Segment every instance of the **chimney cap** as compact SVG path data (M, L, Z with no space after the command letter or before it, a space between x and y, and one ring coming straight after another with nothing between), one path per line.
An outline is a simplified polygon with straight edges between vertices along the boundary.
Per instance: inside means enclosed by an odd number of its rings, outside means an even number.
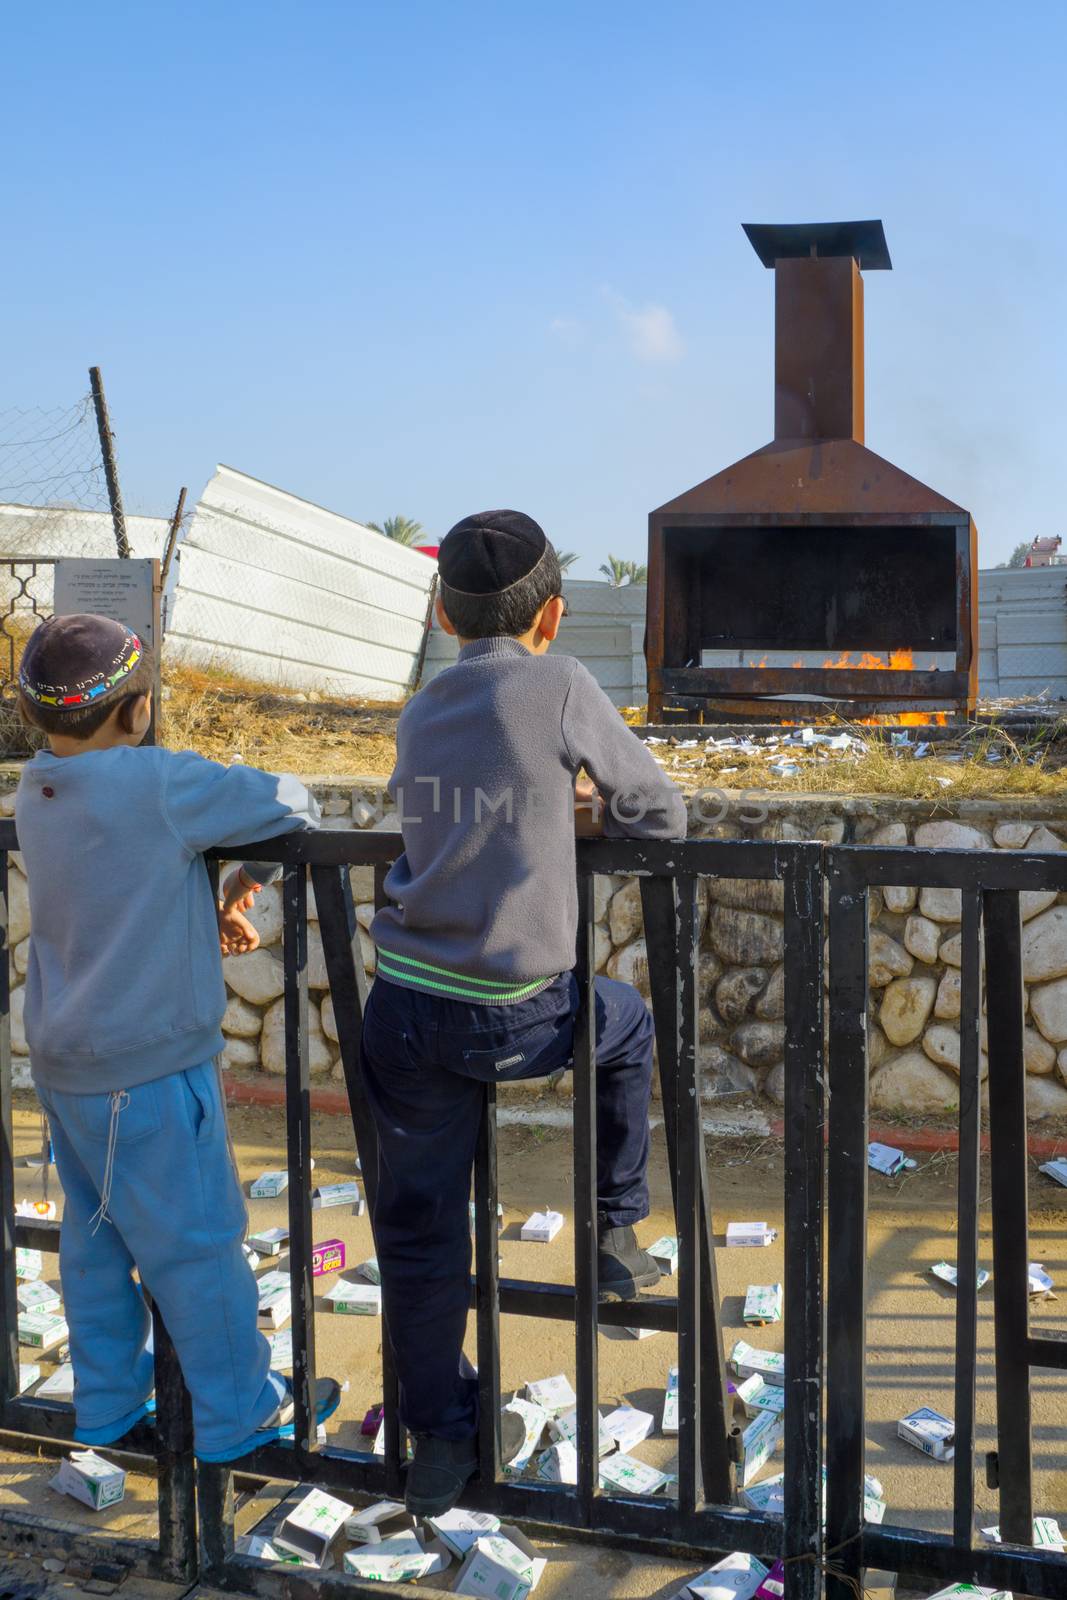
M862 270L886 269L892 268L882 221L877 220L795 224L743 224L743 229L764 266L773 267L778 259L801 257L853 257Z

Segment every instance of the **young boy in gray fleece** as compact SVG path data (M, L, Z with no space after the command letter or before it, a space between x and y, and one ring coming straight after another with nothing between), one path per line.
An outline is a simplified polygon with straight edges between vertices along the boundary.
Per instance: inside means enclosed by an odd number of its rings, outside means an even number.
M613 837L680 838L687 828L684 801L586 669L574 657L546 654L565 614L558 557L540 527L521 512L495 511L466 518L440 545L438 620L460 640L459 660L418 693L400 715L391 792L399 806L404 850L384 882L389 901L372 923L379 970L364 1017L362 1066L380 1141L380 1171L373 1220L389 1334L399 1380L401 1417L416 1439L406 1485L407 1508L421 1515L438 1514L454 1504L477 1467L477 1379L463 1352L471 1252L467 1202L484 1084L548 1075L571 1064L579 991L574 975L577 911L574 845L576 802L605 802L601 831ZM600 1299L630 1299L660 1276L653 1260L637 1244L633 1226L648 1215L648 1115L653 1049L652 1019L639 994L625 983L596 978L598 1261ZM505 1410L501 1424L504 1460L516 1455L524 1433L518 1415ZM584 767L599 793L575 789Z

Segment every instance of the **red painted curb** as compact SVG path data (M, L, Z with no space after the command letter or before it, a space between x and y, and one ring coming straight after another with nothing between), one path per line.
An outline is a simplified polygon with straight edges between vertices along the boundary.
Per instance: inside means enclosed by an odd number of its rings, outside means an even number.
M932 1154L959 1150L959 1134L956 1128L929 1128L921 1129L887 1126L871 1126L869 1138L911 1153ZM226 1098L229 1103L264 1106L284 1107L286 1098L285 1085L280 1082L261 1083L226 1079ZM345 1091L312 1087L310 1094L311 1111L326 1114L349 1115L349 1102ZM1067 1138L1052 1139L1029 1136L1027 1146L1029 1155L1037 1159L1052 1159L1067 1150ZM784 1138L784 1120L778 1119L770 1123L772 1137ZM989 1152L989 1135L982 1134L981 1150Z

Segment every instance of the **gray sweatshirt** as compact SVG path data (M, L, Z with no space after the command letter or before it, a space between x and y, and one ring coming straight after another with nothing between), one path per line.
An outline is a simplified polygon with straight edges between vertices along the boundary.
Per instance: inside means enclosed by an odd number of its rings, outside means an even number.
M404 850L387 875L385 889L391 903L379 911L370 930L378 948L378 972L389 981L458 999L505 1005L526 999L575 963L577 920L573 807L575 776L583 766L605 799L604 833L613 837L681 838L686 830L685 801L583 665L565 654L535 656L514 638L498 637L465 644L456 663L429 683L407 704L398 722L396 766L388 787L399 808Z

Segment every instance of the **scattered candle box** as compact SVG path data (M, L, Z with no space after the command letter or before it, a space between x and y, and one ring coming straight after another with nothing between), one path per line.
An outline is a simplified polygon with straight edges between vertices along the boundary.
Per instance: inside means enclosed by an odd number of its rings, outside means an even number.
M19 1362L19 1393L25 1393L32 1385L40 1380L41 1374L41 1366L37 1363L27 1363Z
M661 1432L666 1435L676 1435L678 1431L678 1366L673 1366L668 1369L661 1423Z
M320 1186L311 1191L311 1205L313 1210L318 1210L347 1205L352 1205L354 1215L362 1215L365 1209L359 1184L353 1180Z
M1042 1264L1030 1262L1028 1266L1028 1291L1031 1297L1056 1299L1053 1289L1053 1281L1051 1277L1045 1270Z
M871 1142L868 1146L868 1168L886 1176L895 1177L905 1170L917 1166L916 1162L906 1156L902 1150L877 1142Z
M69 1336L68 1324L61 1315L39 1311L26 1311L18 1315L18 1342L30 1348L45 1353L63 1344Z
M537 1449L550 1417L542 1406L516 1397L504 1408L516 1412L522 1419L526 1429L524 1441L518 1452L503 1468L505 1477L518 1477L525 1470Z
M560 1440L541 1453L537 1459L537 1476L545 1481L576 1485L578 1480L578 1461L576 1447L567 1440Z
M782 1321L782 1287L780 1283L768 1285L748 1285L743 1312L743 1319L746 1324L760 1326Z
M644 1412L630 1406L619 1406L603 1418L603 1430L614 1440L619 1452L627 1453L637 1444L648 1437L655 1429L655 1419L653 1414Z
M1033 1517L1033 1534L1032 1543L1035 1548L1053 1549L1063 1552L1065 1548L1064 1536L1057 1521L1052 1517L1037 1516ZM981 1529L983 1537L993 1543L1002 1543L999 1526Z
M299 1503L290 1511L272 1536L272 1541L277 1547L291 1552L310 1564L320 1566L334 1539L352 1513L351 1506L318 1489L310 1489Z
M1039 1170L1063 1186L1067 1186L1067 1158L1058 1157L1040 1166Z
M274 1269L266 1273L258 1282L258 1299L257 1324L264 1331L278 1328L291 1316L291 1274Z
M935 1460L950 1461L954 1454L954 1422L928 1407L922 1407L909 1414L898 1422L898 1436Z
M346 1573L371 1581L398 1583L412 1581L445 1571L450 1564L451 1557L448 1551L439 1541L431 1539L421 1530L414 1529L389 1536L379 1542L366 1543L344 1552L343 1564Z
M501 1528L500 1519L491 1514L467 1510L457 1507L439 1516L426 1518L428 1525L450 1552L460 1560L464 1559L479 1538L498 1533Z
M40 1278L43 1272L43 1256L40 1250L24 1247L16 1247L15 1256L16 1278L22 1282L28 1282Z
M1010 1591L1000 1591L963 1582L948 1585L929 1597L929 1600L1014 1600Z
M261 1256L276 1256L289 1246L289 1231L288 1227L273 1227L249 1236L246 1242L251 1251Z
M726 1247L760 1248L769 1246L777 1237L777 1230L771 1228L764 1222L732 1222L727 1224L726 1235Z
M290 1551L280 1550L266 1536L255 1533L237 1535L235 1542L235 1553L274 1564L284 1563L290 1565L313 1565L313 1563L306 1563Z
M652 1337L659 1333L661 1330L655 1328L639 1327L626 1327L624 1331L634 1339L641 1340Z
M381 1288L375 1285L343 1279L338 1279L324 1297L335 1314L350 1315L376 1316L381 1314Z
M784 1594L785 1570L784 1562L776 1561L766 1576L760 1583L755 1592L756 1600L783 1600Z
M521 1239L528 1242L549 1243L558 1235L564 1224L563 1214L547 1208L543 1211L534 1212L521 1226Z
M415 1526L415 1518L406 1509L403 1503L391 1500L381 1500L349 1516L344 1525L345 1536L350 1542L362 1544L379 1542L398 1533L411 1532Z
M91 1450L76 1450L61 1462L58 1471L50 1481L50 1487L55 1491L80 1501L96 1512L121 1502L125 1496L126 1473Z
M267 1340L270 1350L270 1365L272 1369L283 1371L291 1371L293 1366L293 1333L290 1328L280 1331L266 1334Z
M755 1374L763 1377L766 1382L781 1385L785 1383L785 1359L783 1353L759 1350L749 1345L744 1341L738 1341L731 1350L730 1363L739 1377L745 1378Z
M624 1454L614 1454L607 1457L599 1464L599 1483L601 1488L610 1494L650 1495L656 1493L668 1483L668 1476L642 1461Z
M73 1399L74 1376L72 1364L68 1361L60 1364L40 1385L36 1392L35 1398L44 1398L68 1402Z
M742 1487L747 1487L772 1457L784 1438L784 1416L779 1412L763 1411L745 1429L742 1436L743 1457L740 1475Z
M955 1289L958 1285L957 1267L949 1263L942 1261L933 1265L930 1270L932 1275ZM990 1280L990 1273L984 1269L979 1269L977 1275L977 1290L980 1291Z
M554 1441L565 1441L577 1447L578 1439L578 1416L575 1408L554 1418L550 1418L548 1424L549 1437ZM598 1413L598 1450L601 1457L611 1452L616 1446L615 1440L606 1428L604 1417Z
M527 1600L538 1584L547 1563L518 1529L506 1524L496 1533L480 1537L468 1553L457 1575L452 1592L458 1595L482 1597L486 1600Z
M344 1268L346 1259L346 1247L341 1239L331 1239L314 1246L312 1258L312 1272L315 1277L325 1276Z
M562 1373L548 1378L529 1382L525 1385L527 1401L545 1411L549 1417L555 1417L576 1407L576 1395L568 1379Z
M289 1183L289 1177L286 1171L276 1170L261 1173L257 1178L252 1181L249 1191L250 1198L255 1199L277 1198L285 1192Z
M380 1286L381 1278L377 1257L371 1257L357 1266L356 1271L367 1283Z
M17 1301L23 1311L58 1312L61 1307L61 1293L45 1281L36 1280L17 1284Z
M742 1404L747 1415L752 1418L765 1411L780 1413L785 1407L785 1395L783 1386L769 1384L759 1374L754 1374L737 1385L736 1393Z
M744 1552L734 1552L684 1585L675 1595L674 1600L752 1600L769 1569L756 1558Z
M657 1239L653 1244L648 1247L647 1252L655 1261L663 1275L674 1275L677 1270L679 1253L678 1237L664 1235Z

